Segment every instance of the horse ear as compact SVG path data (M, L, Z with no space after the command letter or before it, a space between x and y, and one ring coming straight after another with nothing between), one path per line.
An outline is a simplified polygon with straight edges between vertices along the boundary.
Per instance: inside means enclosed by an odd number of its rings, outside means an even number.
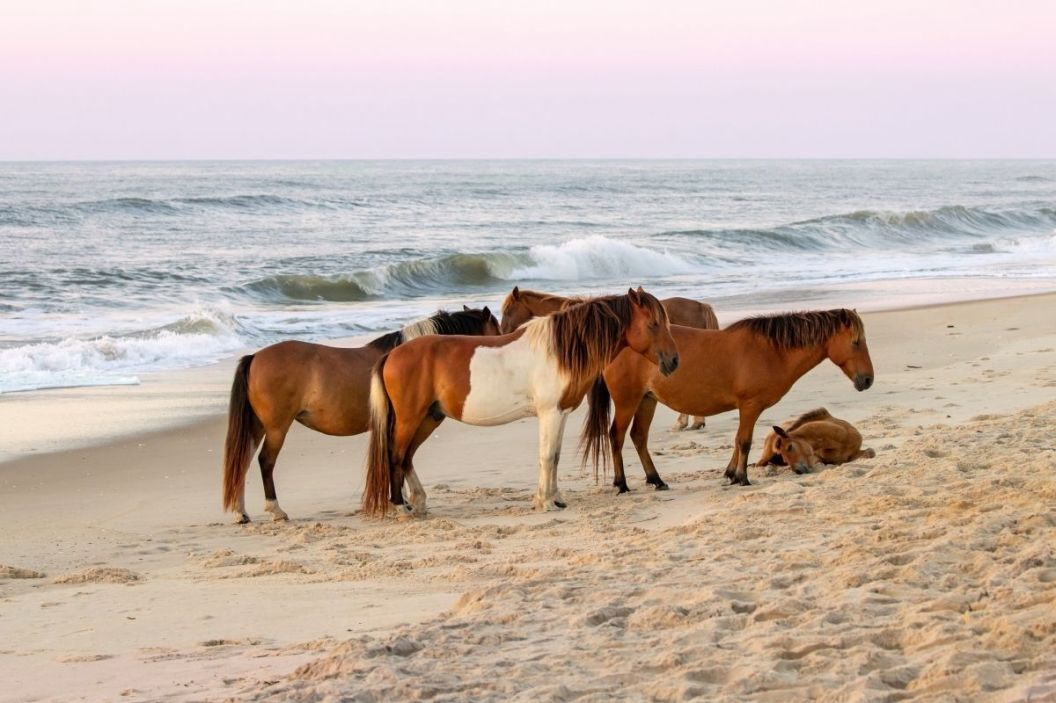
M467 305L464 304L463 307L463 311L468 312L472 311L471 310L471 308Z
M784 438L788 438L788 434L786 432L782 427L776 425L772 427L773 431L780 437Z
M481 316L484 320L488 320L492 315L492 314L488 306L485 306L481 312Z
M641 299L639 293L632 288L628 288L628 296L632 303L636 305L641 305Z
M519 287L515 286L511 292L511 296L513 300L518 301L520 300L520 294Z

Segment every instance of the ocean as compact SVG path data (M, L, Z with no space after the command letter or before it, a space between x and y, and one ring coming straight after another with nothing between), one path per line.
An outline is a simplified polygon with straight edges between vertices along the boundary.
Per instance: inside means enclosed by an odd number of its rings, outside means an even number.
M442 307L498 305L513 285L567 293L621 292L633 284L660 295L684 295L709 301L720 311L766 309L830 298L842 285L915 280L1056 281L1056 161L325 161L317 162L0 163L0 393L55 387L137 383L141 373L209 364L240 351L285 339L321 340L390 330Z

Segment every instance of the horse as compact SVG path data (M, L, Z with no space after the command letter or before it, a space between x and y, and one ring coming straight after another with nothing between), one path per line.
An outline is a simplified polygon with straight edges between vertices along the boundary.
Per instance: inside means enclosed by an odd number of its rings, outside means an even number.
M607 437L614 467L614 484L622 494L627 491L621 452L627 430L632 421L631 436L649 482L658 490L666 489L648 452L648 432L658 401L679 412L705 416L736 409L740 415L732 455L724 474L731 484L749 485L747 466L754 426L761 412L777 403L798 379L827 358L840 368L860 392L872 386L874 374L861 318L853 310L835 309L745 318L717 332L672 325L671 332L680 352L679 371L666 377L656 374L654 368L632 351L624 351L607 367L590 392L583 438L583 460L593 460L596 471L602 457L602 441ZM609 428L609 397L615 406L612 424Z
M755 466L760 467L770 464L790 466L798 474L807 473L819 463L832 464L842 464L862 458L875 458L875 451L869 448L861 449L862 437L856 428L847 421L833 417L824 407L810 411L781 426L775 424L765 440L763 451Z
M409 516L425 515L425 493L413 467L413 454L447 416L471 425L502 425L534 414L539 420L539 482L532 504L538 510L564 509L567 505L557 486L557 469L566 420L608 363L627 346L665 377L676 370L679 358L665 311L657 299L639 288L624 295L596 298L532 321L500 337L422 337L394 349L376 362L371 381L371 435L363 500L364 513L375 517L387 514L390 503ZM407 481L410 507L406 507L401 488Z
M381 336L360 348L339 348L298 341L284 341L242 357L235 372L231 390L224 456L222 497L224 509L234 512L238 523L250 522L244 506L245 480L250 461L263 439L263 447L258 457L265 493L265 509L276 521L289 518L278 504L273 477L274 467L290 427L295 420L309 428L332 436L348 436L365 432L369 427L369 394L371 369L381 356L406 341L429 335L498 335L498 322L487 307L481 310L464 307L463 311L450 313L442 310L430 317Z
M509 333L533 317L545 316L569 306L582 302L585 298L577 297L569 297L529 290L521 290L516 285L503 301L501 309L502 319L500 330L503 334ZM705 329L719 329L716 315L711 305L683 297L670 297L660 301L668 316L670 324ZM672 430L691 430L700 429L705 426L705 418L695 416L691 424L686 414L680 413Z

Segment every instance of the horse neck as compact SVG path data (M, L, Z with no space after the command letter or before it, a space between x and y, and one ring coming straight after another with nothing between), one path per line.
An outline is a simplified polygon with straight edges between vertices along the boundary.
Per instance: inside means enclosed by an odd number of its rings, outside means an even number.
M534 317L539 317L548 315L561 310L566 300L562 298L554 296L541 297L528 302L528 308Z
M816 344L809 346L782 350L778 352L783 358L786 365L793 377L793 383L818 365L828 357L825 344Z

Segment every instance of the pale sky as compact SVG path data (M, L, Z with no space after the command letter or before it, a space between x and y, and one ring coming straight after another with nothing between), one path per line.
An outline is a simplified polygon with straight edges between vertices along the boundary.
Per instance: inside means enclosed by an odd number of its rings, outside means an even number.
M376 0L0 0L0 159L322 158L1056 157L1056 0L693 0Z

